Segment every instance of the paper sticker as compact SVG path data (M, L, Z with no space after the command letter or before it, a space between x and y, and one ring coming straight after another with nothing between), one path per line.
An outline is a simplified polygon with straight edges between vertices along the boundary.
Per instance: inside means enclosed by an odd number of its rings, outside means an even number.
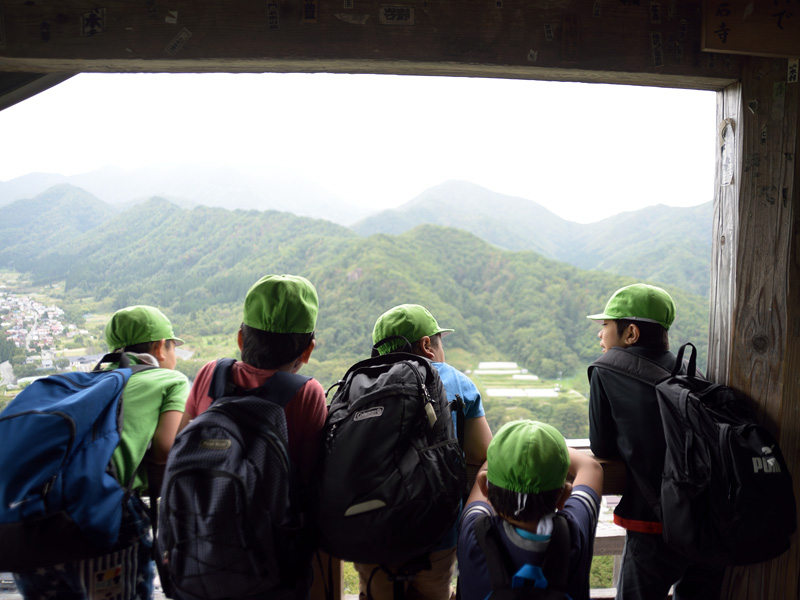
M793 59L789 59L788 63L787 76L787 83L798 83L798 69L800 65L800 59L795 58ZM2 27L1 14L0 16L0 32ZM0 45L2 45L2 40L0 40Z
M369 15L361 14L339 13L334 16L343 22L355 25L365 25L369 19Z
M720 125L721 159L721 186L728 186L732 184L734 175L734 170L735 140L733 128L733 123L731 119L727 119Z
M303 22L317 22L317 0L304 0L303 5Z
M553 28L551 24L544 24L545 37L548 42L550 42L554 40Z
M656 1L651 1L650 6L650 22L653 24L661 24L661 9L660 2Z
M180 32L175 36L165 49L166 53L172 56L179 52L191 36L191 32L186 28L182 28Z
M538 51L532 49L528 51L527 60L530 62L536 62L538 57Z
M269 31L275 31L280 30L280 10L279 5L276 1L271 1L267 3L267 22Z
M384 5L379 8L379 23L386 25L415 25L415 12L413 7L401 6L388 6Z
M661 67L664 63L664 54L661 34L658 32L651 32L651 46L653 61L653 65L656 67Z
M167 15L165 18L165 22L168 24L177 24L178 20L178 11L167 11Z
M83 36L93 36L104 31L105 29L105 8L94 8L91 12L83 13L81 17L81 30Z
M602 10L601 9L601 0L594 0L592 12L593 17L598 19L601 15Z
M354 7L354 0L344 0L343 4L343 8L346 9L353 9Z

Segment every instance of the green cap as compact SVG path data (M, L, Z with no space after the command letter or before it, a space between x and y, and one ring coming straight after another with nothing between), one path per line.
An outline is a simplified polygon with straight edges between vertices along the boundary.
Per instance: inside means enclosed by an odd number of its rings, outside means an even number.
M488 475L489 482L506 490L522 494L537 493L560 489L565 483L570 461L565 439L558 430L551 426L537 421L523 420L508 423L502 427L492 439L487 449Z
M311 333L315 330L319 304L316 289L308 280L300 276L290 275L267 275L258 280L248 291L244 303L242 322L246 325L259 330L275 333Z
M117 310L105 327L105 340L110 349L115 350L147 342L154 342L162 340L173 340L177 346L184 344L183 340L176 337L169 319L159 310L153 306L138 305Z
M675 306L671 297L664 289L654 286L640 283L627 286L616 291L609 300L603 313L588 316L587 318L595 320L613 320L626 319L657 323L668 331L675 318Z
M414 343L426 336L430 337L439 333L446 334L453 332L453 329L444 329L440 327L431 313L421 305L413 304L402 304L389 310L379 317L374 326L373 333L373 345L388 337L400 335L410 343ZM384 355L404 345L401 340L395 340L383 345L378 350L379 354Z

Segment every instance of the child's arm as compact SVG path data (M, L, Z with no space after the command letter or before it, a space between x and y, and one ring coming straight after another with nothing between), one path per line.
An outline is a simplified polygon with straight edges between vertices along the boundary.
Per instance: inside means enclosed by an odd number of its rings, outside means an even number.
M183 413L176 410L169 410L160 414L157 427L152 440L153 443L150 455L150 461L155 464L165 464L170 450L174 442Z
M474 484L466 502L466 505L476 501L488 502L488 481L487 477L488 469L488 462L484 461L483 465L480 467Z
M592 488L596 492L598 496L602 496L603 486L603 470L601 465L592 457L580 451L573 448L568 448L570 460L569 474L574 477L573 486L578 485L585 485Z
M465 419L464 452L467 464L472 465L482 465L486 460L486 454L488 446L492 438L492 433L484 415L479 417Z

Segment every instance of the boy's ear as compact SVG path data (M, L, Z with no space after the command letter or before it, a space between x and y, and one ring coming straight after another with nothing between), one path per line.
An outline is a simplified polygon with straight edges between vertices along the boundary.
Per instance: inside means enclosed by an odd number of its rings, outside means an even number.
M432 361L435 357L432 346L432 339L428 336L423 336L417 343L421 353L424 357Z
M315 339L312 339L307 347L300 356L299 359L302 364L307 364L312 353L315 347Z
M632 346L636 344L640 336L640 330L636 324L631 323L625 328L623 339L624 343L628 346Z
M160 362L166 359L166 339L159 340L161 341L152 342L149 353L153 356Z
M243 349L243 333L241 327L240 327L238 331L237 339L238 345L240 352L240 354Z
M563 487L556 503L556 509L561 511L564 507L565 503L570 496L572 492L573 486L570 482L566 482Z

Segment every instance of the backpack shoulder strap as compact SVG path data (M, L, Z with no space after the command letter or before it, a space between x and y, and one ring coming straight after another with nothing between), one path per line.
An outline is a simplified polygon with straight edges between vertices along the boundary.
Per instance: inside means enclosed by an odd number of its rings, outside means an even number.
M512 571L513 566L505 548L500 541L497 531L490 516L486 515L477 519L474 527L478 543L486 558L488 572L492 589L497 590L510 589L511 585Z
M611 347L589 366L589 379L594 368L602 368L629 376L649 385L654 385L672 373L656 362L652 360L621 348Z
M250 389L244 389L234 384L232 378L232 368L236 361L232 358L220 358L216 362L209 387L208 394L212 401L222 397L229 396L255 395L270 401L282 407L286 406L300 389L312 378L310 377L282 371L278 371L259 387Z
M553 531L542 567L542 571L548 582L548 589L553 589L566 593L569 581L570 551L571 545L569 527L565 517L557 513L553 520Z

